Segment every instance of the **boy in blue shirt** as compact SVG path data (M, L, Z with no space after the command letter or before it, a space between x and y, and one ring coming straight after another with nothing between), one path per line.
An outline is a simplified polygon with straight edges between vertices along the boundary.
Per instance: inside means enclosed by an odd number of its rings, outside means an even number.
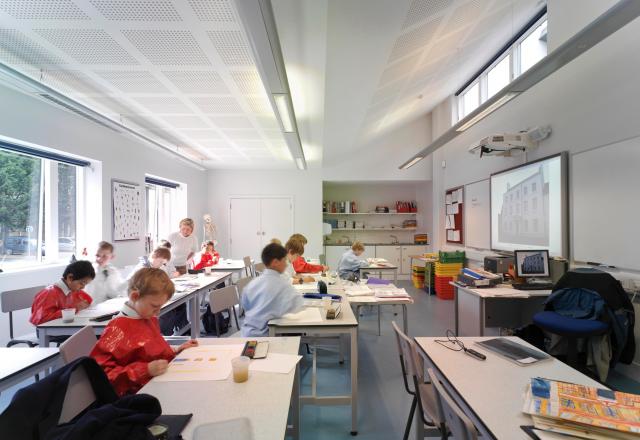
M352 246L351 249L344 253L341 258L338 265L338 273L341 279L347 279L351 276L359 277L359 269L368 265L368 264L364 259L359 258L363 253L365 249L363 244L359 241L355 241Z
M261 258L266 267L264 273L250 282L243 290L241 303L245 313L245 319L241 331L242 337L253 337L268 336L268 322L273 319L279 318L288 313L294 313L304 308L303 296L294 289L289 280L285 279L282 275L287 266L287 252L284 247L278 244L273 243L268 245L263 249Z

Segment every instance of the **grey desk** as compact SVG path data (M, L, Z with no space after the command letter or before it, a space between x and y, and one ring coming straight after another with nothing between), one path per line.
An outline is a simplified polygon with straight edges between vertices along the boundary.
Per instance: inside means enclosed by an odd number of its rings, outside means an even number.
M299 400L303 403L321 405L351 405L351 435L357 435L357 425L358 381L357 377L358 369L358 323L349 304L342 302L341 313L336 320L327 320L323 317L321 322L306 322L298 320L291 320L284 318L269 321L269 336L275 336L285 333L305 334L320 337L332 337L346 335L350 336L351 389L350 395L332 396L317 396L316 392L315 361L314 365L314 372L312 380L312 394L301 396Z
M490 339L485 337L472 337L460 338L467 347L471 347L486 355L486 361L480 361L463 353L450 350L438 344L434 340L447 338L417 337L415 340L425 361L425 367L433 369L451 396L472 421L480 433L481 438L489 439L530 440L529 436L519 427L523 425L532 425L532 420L529 415L522 413L523 391L532 377L538 376L590 386L602 387L602 385L556 359L551 359L524 367L518 365L490 351L474 345L473 341ZM422 424L419 416L415 418L421 422L416 424L417 438L422 434ZM518 338L512 337L514 341L533 347Z
M377 272L380 277L383 272L392 272L394 279L394 284L397 284L398 266L390 264L383 265L373 264L369 264L368 266L360 268L359 274L362 279L362 272Z
M233 382L232 375L225 381L150 382L138 392L152 395L159 399L164 413L171 414L193 413L192 418L182 433L183 439L192 439L194 430L198 425L244 418L249 419L254 440L263 440L284 439L286 433L295 439L299 439L299 366L290 373L282 374L250 371L249 381L242 383ZM248 339L269 341L269 353L277 353L297 355L300 343L300 337L284 337L280 338L207 338L199 339L200 344L215 344L219 345L244 344ZM286 426L290 406L292 410L292 427Z
M174 309L183 304L189 303L188 309L190 320L190 328L191 338L200 337L200 301L210 291L214 289L219 285L225 283L231 276L231 272L217 272L209 276L190 276L189 282L197 283L199 286L183 292L177 292L161 309L160 316ZM97 322L91 320L91 314L81 310L80 316L76 316L72 323L64 323L61 318L46 322L37 326L40 347L49 347L51 336L71 336L87 325L92 326L97 335L102 334L109 321ZM119 311L127 298L122 297L97 305L101 313L94 313L93 317L103 313Z
M410 298L384 299L380 299L373 296L354 296L352 297L347 297L350 304L355 307L355 314L358 319L359 317L359 311L362 306L373 306L377 308L378 328L378 335L381 335L381 307L387 305L399 305L402 307L403 317L403 331L408 335L408 317L407 304L413 304L414 300Z
M39 373L58 366L60 360L58 348L27 347L16 347L8 348L2 347L0 350L0 377L0 392L1 392L14 385L18 384Z
M510 292L505 288L470 288L451 282L455 289L455 333L459 336L469 336L500 335L500 328L516 328L532 322L532 318L535 313L543 310L543 303L550 294L552 290L522 291L509 288Z

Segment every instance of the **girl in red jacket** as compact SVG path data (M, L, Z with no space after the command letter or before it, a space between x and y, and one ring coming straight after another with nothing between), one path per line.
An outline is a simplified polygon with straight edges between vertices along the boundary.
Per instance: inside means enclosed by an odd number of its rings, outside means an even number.
M216 265L219 261L219 254L214 248L214 241L207 241L202 244L202 249L200 261L192 268L195 270L199 270Z
M157 317L161 308L174 294L174 286L168 276L162 269L152 268L142 268L129 280L129 299L118 316L111 320L90 354L104 370L116 392L119 396L135 393L154 377L165 373L171 360L184 349L198 345L197 341L191 340L174 349L164 339L160 331Z
M328 266L312 264L307 262L302 255L304 254L304 245L306 242L306 238L300 234L294 234L286 243L285 247L290 255L298 255L292 260L292 265L295 273L316 273L323 272L329 269Z
M88 261L81 260L70 264L66 267L60 280L53 284L45 288L36 295L32 304L30 322L34 325L38 325L56 319L61 318L63 309L71 308L75 308L76 312L88 308L93 299L82 289L95 278L95 272L92 264Z

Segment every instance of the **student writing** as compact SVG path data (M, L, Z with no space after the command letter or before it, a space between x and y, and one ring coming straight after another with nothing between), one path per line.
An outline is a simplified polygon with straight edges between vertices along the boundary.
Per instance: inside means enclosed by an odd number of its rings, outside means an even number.
M338 273L341 278L346 279L353 275L358 276L360 268L368 266L368 263L359 257L364 253L365 247L361 242L357 241L352 244L351 249L345 252L342 256L338 264Z

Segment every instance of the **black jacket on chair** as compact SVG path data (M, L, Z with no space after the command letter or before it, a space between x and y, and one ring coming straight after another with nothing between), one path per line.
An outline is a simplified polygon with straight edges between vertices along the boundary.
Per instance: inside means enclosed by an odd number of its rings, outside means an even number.
M0 439L39 440L72 440L89 439L93 440L112 439L139 439L148 440L153 438L147 428L161 413L161 408L157 399L148 395L135 395L118 398L102 369L92 358L83 357L57 370L43 379L18 391L7 408L0 416ZM84 367L97 400L87 409L74 418L71 422L58 425L68 385L73 371L80 367Z
M635 340L634 333L635 315L633 306L628 295L624 290L620 282L609 273L594 269L575 269L564 274L554 286L554 291L566 288L582 288L596 291L603 299L616 318L616 325L611 323L613 329L612 338L613 356L612 360L614 366L617 361L627 364L631 363L635 354Z

